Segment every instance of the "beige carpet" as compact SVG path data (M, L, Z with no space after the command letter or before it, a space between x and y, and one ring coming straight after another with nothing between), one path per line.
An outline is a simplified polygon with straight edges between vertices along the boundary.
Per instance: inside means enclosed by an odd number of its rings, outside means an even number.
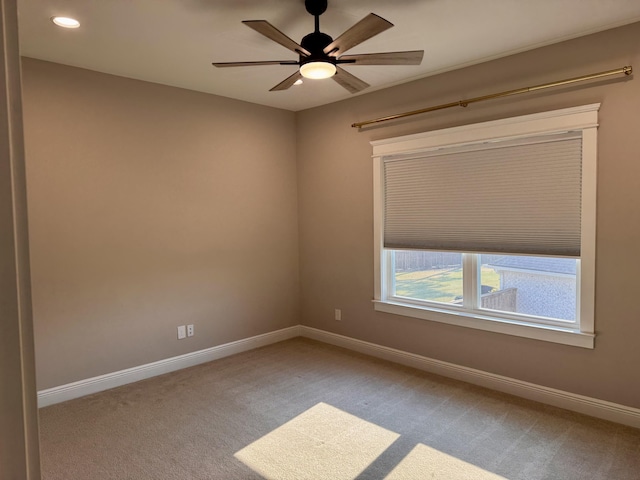
M44 480L174 480L206 479L337 480L343 479L418 480L538 480L640 479L640 431L454 381L305 339L296 339L47 408L41 410L41 452Z

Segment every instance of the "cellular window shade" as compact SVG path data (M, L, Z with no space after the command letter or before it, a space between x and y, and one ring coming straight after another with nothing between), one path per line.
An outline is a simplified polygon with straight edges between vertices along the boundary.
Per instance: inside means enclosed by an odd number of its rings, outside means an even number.
M581 174L582 142L580 134L566 134L506 143L485 144L469 147L414 154L410 157L384 158L384 247L392 249L415 249L569 256L580 256L581 220Z

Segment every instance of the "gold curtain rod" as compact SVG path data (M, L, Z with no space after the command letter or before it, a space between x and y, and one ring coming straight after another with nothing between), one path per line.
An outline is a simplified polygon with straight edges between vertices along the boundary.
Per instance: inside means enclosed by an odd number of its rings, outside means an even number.
M425 113L436 111L458 106L465 107L472 103L536 91L559 86L620 74L630 75L632 72L632 66L624 66L624 67L616 69L548 83L491 94L430 107L383 117L371 120L353 123L352 128L360 128L365 126Z

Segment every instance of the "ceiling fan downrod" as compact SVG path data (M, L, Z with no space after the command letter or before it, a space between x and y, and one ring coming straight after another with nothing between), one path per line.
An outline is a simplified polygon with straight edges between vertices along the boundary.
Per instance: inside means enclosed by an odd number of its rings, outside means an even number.
M319 24L319 16L326 11L328 2L325 0L305 0L305 4L307 12L314 16L315 24L314 32L307 35L301 40L301 46L312 54L308 56L300 55L300 65L316 61L322 61L335 64L335 59L331 58L324 51L325 47L333 41L332 37L320 31Z

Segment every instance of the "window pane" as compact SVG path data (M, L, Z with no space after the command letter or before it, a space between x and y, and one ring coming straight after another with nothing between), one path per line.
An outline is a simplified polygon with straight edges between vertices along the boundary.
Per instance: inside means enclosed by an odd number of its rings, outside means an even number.
M462 304L463 287L462 274L462 253L423 251L403 251L397 250L392 252L394 281L392 292L393 296L397 296L426 301L432 301L453 304Z
M481 265L480 274L482 287L481 308L558 319L576 321L576 274L577 260L564 258L482 254L480 259Z

